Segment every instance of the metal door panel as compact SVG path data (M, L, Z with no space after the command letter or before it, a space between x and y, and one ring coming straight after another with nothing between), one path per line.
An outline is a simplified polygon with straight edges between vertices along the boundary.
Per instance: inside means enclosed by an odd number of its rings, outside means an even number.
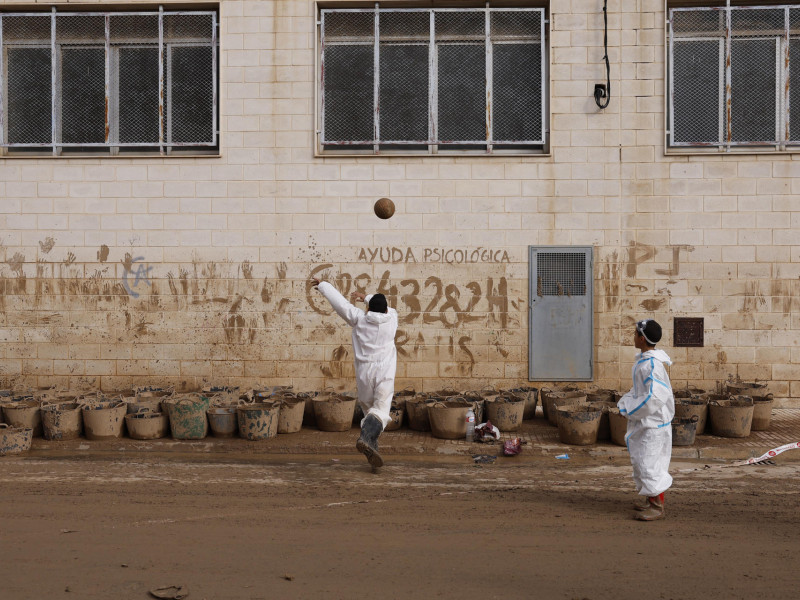
M529 263L529 379L541 381L587 381L593 379L593 331L592 248L581 246L530 246Z

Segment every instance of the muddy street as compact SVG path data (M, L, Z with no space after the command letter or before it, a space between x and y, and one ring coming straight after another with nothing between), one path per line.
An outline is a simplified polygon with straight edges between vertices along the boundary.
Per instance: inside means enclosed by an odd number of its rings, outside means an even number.
M190 599L359 598L610 598L795 598L800 582L796 553L800 545L800 462L785 458L776 465L702 470L703 463L673 462L675 485L667 497L667 520L650 524L632 521L630 465L620 458L505 460L477 467L469 457L393 461L376 476L356 456L205 457L168 456L13 458L0 460L0 597L11 600L51 598L107 599L148 598L148 590L167 585L187 586Z

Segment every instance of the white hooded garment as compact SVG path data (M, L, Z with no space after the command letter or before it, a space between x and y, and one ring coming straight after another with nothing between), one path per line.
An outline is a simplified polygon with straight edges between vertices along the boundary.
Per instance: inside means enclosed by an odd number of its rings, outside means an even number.
M359 403L365 416L372 414L379 418L384 428L391 420L390 412L394 389L394 381L396 370L396 349L394 340L398 325L397 311L389 306L387 313L365 312L349 303L329 282L321 282L318 288L339 316L343 318L352 328L352 339ZM368 295L366 299L367 304L372 296Z
M671 486L673 480L668 471L671 456L672 442L672 432L671 423L675 413L674 398L669 377L664 366L672 364L669 356L661 350L650 350L638 355L632 370L633 388L619 400L617 405L621 413L628 418L626 440L633 468L633 476L639 495L651 497L658 496Z

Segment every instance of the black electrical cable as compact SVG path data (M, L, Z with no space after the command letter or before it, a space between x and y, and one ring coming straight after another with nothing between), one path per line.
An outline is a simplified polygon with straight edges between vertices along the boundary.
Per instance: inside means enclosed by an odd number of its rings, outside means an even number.
M607 82L604 88L601 83L595 86L594 96L597 106L602 109L606 108L609 105L611 96L610 83L610 64L608 56L608 29L607 6L607 0L604 0L603 12L604 22L604 49L605 53L603 59L605 61L607 78Z

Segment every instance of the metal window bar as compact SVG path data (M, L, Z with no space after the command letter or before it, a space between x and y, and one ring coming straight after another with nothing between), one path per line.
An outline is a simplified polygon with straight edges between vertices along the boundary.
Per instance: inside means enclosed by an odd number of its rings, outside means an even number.
M215 147L218 142L218 79L216 71L218 64L217 12L213 11L151 11L89 12L59 12L54 6L50 13L6 12L0 14L0 54L4 61L0 74L0 148L52 148L53 155L59 155L63 148L92 148L96 149L126 147L159 149L162 153L168 147ZM158 18L158 37L153 39L153 45L158 45L159 79L158 91L159 120L159 140L154 142L119 141L115 129L119 111L118 98L111 97L119 86L111 84L119 80L120 73L113 71L118 69L119 61L113 58L120 43L110 41L114 34L112 19L119 17L137 17L150 16ZM173 16L185 23L192 18L208 19L210 25L202 31L172 39L169 44L173 46L199 46L210 48L210 86L211 122L209 138L182 142L165 140L164 95L165 84L163 67L167 42L164 35L164 16ZM9 138L10 122L8 94L9 82L14 75L5 69L8 50L42 47L25 39L24 32L16 31L13 40L6 33L7 25L16 17L40 19L50 18L48 46L50 51L50 140L46 142L15 142ZM61 101L63 48L67 48L101 46L104 50L104 65L103 84L105 89L104 142L64 142L62 138L62 110ZM65 18L103 18L105 31L102 35L80 39L81 31L73 34L73 38L62 40L58 38L59 32L58 19Z
M792 139L791 110L793 91L791 72L793 68L791 46L800 36L800 21L797 7L791 5L674 8L669 10L668 122L667 133L670 147L715 147L728 153L735 147L774 147L777 151L800 144L800 139ZM698 53L703 45L708 53L713 46L712 41L721 45L717 69L720 74L716 94L720 99L717 121L720 134L716 140L703 139L702 110L678 105L684 84L689 88L688 67L681 62L682 52L691 53L697 63L703 59ZM705 83L709 84L716 77L708 64ZM710 107L713 99L706 90L706 108ZM694 80L694 93L699 94L700 85ZM694 42L696 51L685 50ZM795 103L800 103L800 95L796 95ZM765 89L775 89L770 93L765 93Z
M427 146L428 152L435 153L442 146L474 146L483 148L489 153L496 144L508 146L543 145L546 131L545 40L545 17L543 8L435 8L383 9L377 5L373 8L326 9L320 10L319 29L319 48L320 70L319 77L320 121L318 130L322 146L349 146L370 147L376 154L384 143L393 146ZM380 133L380 37L381 33L380 16L389 13L414 13L429 13L429 35L424 39L420 37L406 43L423 44L428 46L428 139L382 140ZM485 65L485 96L486 102L485 135L482 139L450 140L441 139L438 109L440 69L438 51L445 44L467 43L471 41L484 45ZM496 139L493 134L494 126L495 94L493 89L494 47L500 44L535 45L539 47L539 75L537 95L540 99L540 105L534 119L540 123L538 136L533 139ZM353 49L360 46L372 48L372 105L369 109L373 124L374 140L363 136L332 135L330 125L339 117L331 107L333 87L337 82L332 80L333 60L337 60L334 50L345 46ZM449 35L437 38L435 15L444 13L481 13L485 18L479 35ZM525 36L493 33L491 29L491 17L499 12L536 14L538 18L536 29ZM356 15L368 13L375 15L370 27L359 32ZM335 19L350 15L349 30ZM352 56L342 56L342 64L355 60ZM361 107L366 114L367 107ZM354 80L353 85L360 83Z

